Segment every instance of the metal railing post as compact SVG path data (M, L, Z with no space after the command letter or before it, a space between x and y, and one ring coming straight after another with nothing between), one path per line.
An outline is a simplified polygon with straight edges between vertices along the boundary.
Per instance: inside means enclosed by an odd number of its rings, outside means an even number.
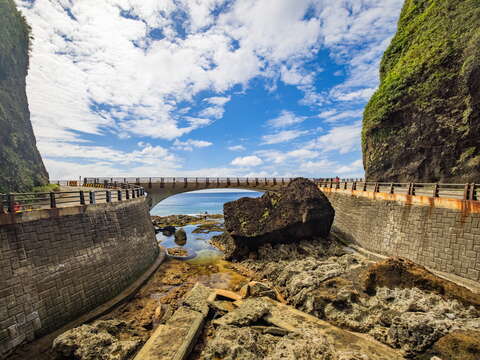
M259 184L259 182L258 178L255 178L255 186L258 186Z
M165 184L164 182L164 178L162 176L160 183L160 188L164 188Z
M106 202L109 203L111 202L111 193L108 189L106 192Z
M470 193L470 200L477 200L476 193L476 184L474 183L471 184Z
M207 176L206 181L206 187L209 187L210 181L210 180Z
M176 178L173 178L173 186L171 187L175 188L176 182Z
M54 192L50 192L50 207L52 208L56 208L56 203L55 194Z
M433 195L433 197L439 197L439 185L437 182L434 186Z
M121 190L117 190L117 199L118 201L122 201L122 192Z
M8 212L10 213L14 213L15 211L15 195L13 194L9 194L7 195L8 207Z
M217 187L220 187L220 181L218 177L217 178Z
M184 188L187 188L188 186L188 179L186 178L184 178Z
M392 182L390 185L390 194L394 194L394 185Z
M240 181L238 177L237 178L237 186L240 186Z
M136 196L135 195L135 189L132 189L131 197L133 200Z
M90 204L95 204L96 200L95 197L95 193L94 191L90 191L89 194L89 200Z
M227 178L227 187L231 187L229 186L231 185L230 178Z
M130 199L130 191L127 187L126 192L126 200Z
M149 188L152 188L152 179L150 176L149 181Z
M413 196L415 196L415 183L412 183L411 194Z
M464 191L463 198L464 200L468 200L469 198L469 196L470 184L468 183L464 185Z
M85 200L84 191L80 190L79 195L80 203L81 205L85 205Z

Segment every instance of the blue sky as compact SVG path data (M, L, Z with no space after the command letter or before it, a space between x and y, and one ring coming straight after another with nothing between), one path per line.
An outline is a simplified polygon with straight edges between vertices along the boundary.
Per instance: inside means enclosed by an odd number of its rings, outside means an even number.
M363 177L360 142L362 110L378 85L378 64L394 33L403 0L105 0L100 2L92 0L17 0L17 4L33 28L34 42L27 88L33 124L39 148L52 179L64 179L85 176L256 176Z

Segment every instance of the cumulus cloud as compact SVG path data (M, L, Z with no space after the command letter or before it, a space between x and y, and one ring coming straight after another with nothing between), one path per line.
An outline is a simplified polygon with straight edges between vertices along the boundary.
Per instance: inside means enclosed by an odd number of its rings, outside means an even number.
M275 128L279 128L286 127L296 124L302 123L306 118L307 117L296 116L293 112L285 110L283 110L278 117L275 118L268 121L267 124Z
M359 150L360 148L361 122L359 121L351 125L341 126L335 127L329 130L328 133L317 138L310 142L309 147L314 149L318 149L327 152L336 150L341 154L345 154L349 152Z
M325 122L329 123L333 123L349 119L356 119L361 118L363 114L363 110L361 109L357 109L359 110L348 110L342 111L332 110L324 111L318 115L320 118L325 120Z
M285 131L281 131L274 134L266 135L262 136L262 144L268 145L281 143L290 141L308 133L308 131L294 130L283 130Z
M207 141L199 140L195 140L189 139L185 141L181 141L177 139L176 139L173 144L176 149L187 151L193 151L194 148L203 148L208 147L213 145L213 143Z
M244 151L247 149L242 145L236 145L228 147L228 150L233 151Z
M257 166L263 164L263 160L260 158L254 155L251 156L241 157L236 158L230 163L235 166L246 167L252 167Z

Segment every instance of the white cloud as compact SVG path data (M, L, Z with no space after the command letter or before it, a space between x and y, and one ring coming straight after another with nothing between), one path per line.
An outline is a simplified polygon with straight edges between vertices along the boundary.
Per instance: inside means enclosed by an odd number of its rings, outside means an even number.
M307 149L297 149L292 151L284 152L273 150L266 150L258 151L257 154L262 157L265 161L272 162L275 164L285 163L286 161L295 160L297 163L299 160L303 160L315 158L319 156L319 152Z
M235 166L247 167L251 167L261 165L264 161L258 157L254 155L253 156L239 157L236 158L230 163Z
M332 128L328 133L317 138L310 142L309 147L313 149L318 149L324 151L333 151L335 150L340 152L340 154L345 154L349 152L355 151L360 149L361 122L357 122L352 125L340 126Z
M275 128L279 128L286 127L303 122L306 118L307 117L303 117L297 116L292 112L285 110L283 110L278 117L275 118L268 121L269 122L266 123Z
M228 150L233 151L244 151L247 149L242 145L236 145L228 147Z
M349 177L363 177L364 173L363 166L363 160L359 159L347 165L340 166L336 168L335 172Z
M213 145L213 143L206 141L189 139L185 141L181 141L177 139L176 139L173 144L176 149L187 151L193 151L194 148L203 148L208 147Z
M319 114L319 117L323 119L328 123L332 123L347 119L356 119L361 118L363 114L363 110L361 109L359 110L351 110L341 111L333 110L325 111Z
M274 134L266 135L262 136L262 144L276 144L284 142L288 142L308 133L308 131L294 130L285 130Z

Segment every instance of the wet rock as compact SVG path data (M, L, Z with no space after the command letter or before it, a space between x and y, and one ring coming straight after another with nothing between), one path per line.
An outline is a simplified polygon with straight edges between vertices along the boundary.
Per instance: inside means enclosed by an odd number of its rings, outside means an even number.
M376 263L367 270L364 275L364 285L365 291L369 294L374 294L377 287L401 288L418 288L423 290L430 291L450 299L455 299L467 305L473 305L480 308L480 295L474 293L468 289L445 279L439 277L429 271L424 267L404 258L392 257L384 261Z
M227 257L234 258L244 257L251 251L266 243L289 243L317 237L327 238L334 218L334 210L329 201L312 181L301 178L294 180L286 187L278 192L267 192L260 198L244 198L224 204L225 227L229 235L219 239L225 241L225 249Z
M186 244L187 242L187 236L185 230L181 228L181 229L176 230L175 235L175 243L178 245L182 246Z
M126 322L115 320L110 320L106 321L97 321L90 325L84 325L70 330L62 334L55 339L52 346L52 350L55 359L61 360L65 359L86 360L95 360L99 359L106 360L125 360L130 358L143 342L142 339L125 341L120 340L120 334L131 330Z

